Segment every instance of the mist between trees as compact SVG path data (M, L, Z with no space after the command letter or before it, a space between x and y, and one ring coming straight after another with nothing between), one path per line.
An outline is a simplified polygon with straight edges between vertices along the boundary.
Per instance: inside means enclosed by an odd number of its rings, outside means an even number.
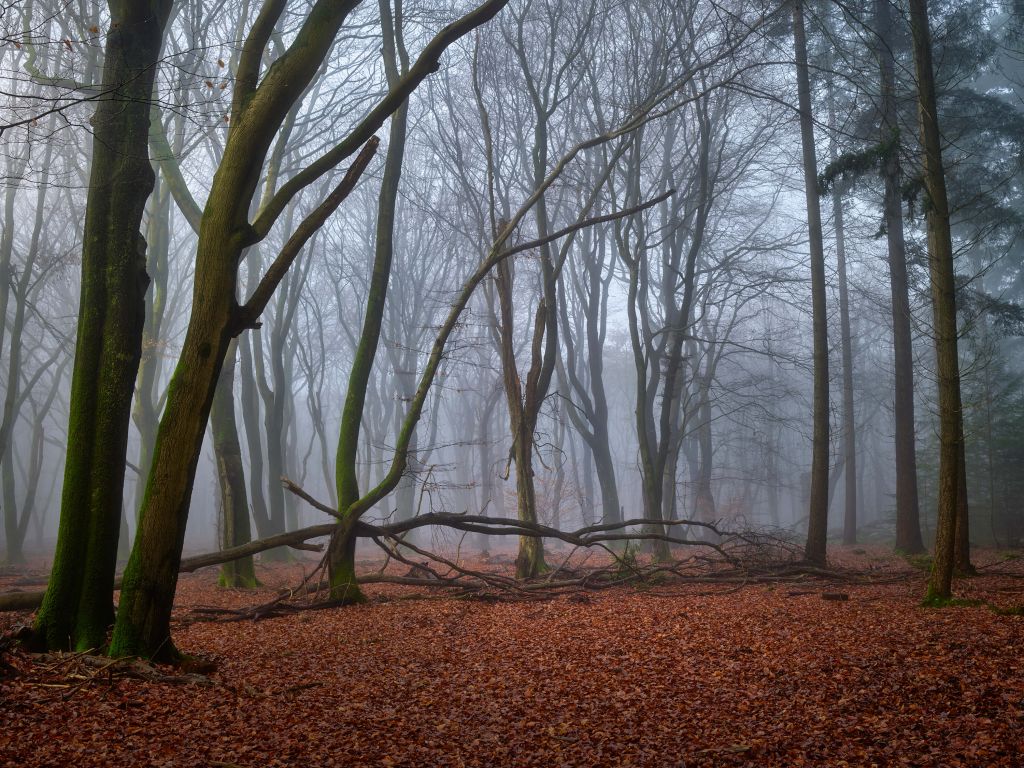
M885 542L909 554L936 545L929 597L948 600L954 569L970 570L970 543L1016 547L1024 534L1021 233L1022 79L1019 7L1008 3L788 2L488 0L482 4L160 0L68 3L35 0L5 4L0 19L3 111L0 258L0 463L6 563L42 558L54 566L34 628L36 644L53 649L102 647L117 655L174 656L168 622L183 551L234 550L220 577L227 586L257 583L259 541L296 544L321 535L333 600L361 601L355 562L372 537L403 534L397 555L449 548L511 549L519 580L549 571L544 538L618 547L634 539L660 563L687 546L717 547L732 534L759 531L798 542L810 567L825 566L827 542ZM123 565L116 621L110 596ZM260 557L287 560L290 550L277 546Z

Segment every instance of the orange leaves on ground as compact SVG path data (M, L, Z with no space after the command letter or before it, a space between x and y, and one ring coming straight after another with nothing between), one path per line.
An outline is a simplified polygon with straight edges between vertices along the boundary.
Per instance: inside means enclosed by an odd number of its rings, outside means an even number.
M66 701L25 656L10 656L17 673L0 679L0 765L315 766L619 766L842 766L1018 766L1024 743L1024 617L999 615L983 607L919 608L923 577L882 585L750 586L710 595L709 585L600 592L582 600L565 597L545 602L486 603L446 599L398 600L293 615L261 622L191 623L191 605L249 605L271 595L217 590L213 571L182 578L175 636L180 648L215 659L214 686L171 685L126 678L85 685ZM958 586L968 596L1008 605L1022 602L1024 568L1017 562L999 565ZM293 583L299 569L278 567L260 575L270 585ZM839 589L850 596L846 601L823 600L820 593ZM412 591L378 587L371 595L395 597Z

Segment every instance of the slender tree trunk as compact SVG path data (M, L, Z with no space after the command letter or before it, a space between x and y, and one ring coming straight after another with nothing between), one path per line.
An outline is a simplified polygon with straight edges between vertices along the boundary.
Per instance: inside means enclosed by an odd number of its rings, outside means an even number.
M977 572L970 560L970 543L969 506L967 488L966 447L963 432L963 425L961 420L961 434L958 452L958 470L957 513L956 517L954 563L955 570L962 575L973 575Z
M148 157L150 101L166 23L171 6L170 0L139 2L110 0L111 21L105 48L103 90L112 95L100 101L92 121L94 135L93 154L83 242L81 289L76 353L72 379L68 445L58 537L50 583L34 627L39 645L49 648L93 649L102 645L113 616L112 593L123 498L123 487L132 395L141 354L147 281L144 240L139 232L145 204L156 179Z
M956 289L948 204L941 148L941 136L938 122L931 41L926 0L910 0L909 6L918 88L918 113L923 154L923 170L928 228L929 269L933 306L937 375L940 451L935 554L928 589L928 599L941 601L950 598L955 559L956 525L959 495L961 491L961 449L963 433L957 338Z
M525 394L518 372L513 343L513 270L511 262L505 261L497 266L496 284L500 308L500 353L504 387L512 437L512 455L515 468L518 519L533 523L538 522L534 481L533 456L536 414L539 409L534 400L541 364L541 330L547 318L543 302L535 318L530 370L528 374ZM547 568L544 556L543 541L538 537L520 536L516 567L517 578L529 578L539 575Z
M33 280L36 276L35 265L40 249L40 238L43 230L46 195L48 188L48 172L53 150L52 143L48 143L42 159L44 177L38 185L35 202L35 214L27 251L13 291L16 303L7 358L7 385L0 417L0 453L3 491L2 498L7 562L17 564L24 563L23 545L29 508L19 509L15 489L13 441L15 424L18 419L18 403L22 396L22 361L25 340L24 333ZM54 127L51 118L50 131ZM4 286L7 292L11 286Z
M856 426L854 394L853 349L850 319L844 223L844 204L839 190L834 190L833 197L838 268L838 287L840 306L842 369L844 483L845 487L843 526L843 545L854 545L857 540L858 511L857 506L857 471Z
M713 470L713 438L710 401L707 383L702 383L701 403L698 410L697 445L699 452L699 461L696 475L695 516L698 521L713 523L716 518L716 506L711 485Z
M234 380L238 342L234 339L229 347L215 392L211 409L210 420L221 498L221 548L228 549L248 543L251 539L251 532L243 464L235 417ZM220 571L219 581L222 586L251 588L257 585L252 556L224 563Z
M244 331L239 341L241 372L240 404L249 460L249 487L254 521L260 538L266 538L278 532L272 529L271 520L264 490L265 479L259 410L260 411L258 387L255 377L254 354L263 354L261 349L254 349L261 340L257 330ZM255 289L255 281L250 279L251 289Z
M533 451L532 429L526 437L528 427L524 426L519 429L514 441L513 452L516 471L517 511L518 519L534 523L538 522L532 455ZM543 541L539 537L527 536L519 536L519 549L516 560L516 578L531 578L547 570L544 554Z
M139 434L140 443L137 464L140 474L138 479L134 513L136 518L140 508L146 477L151 467L153 451L159 422L158 391L162 355L161 332L167 296L170 237L169 222L171 211L171 196L169 187L157 177L147 224L147 271L152 281L146 297L146 320L143 332L142 352L132 413L132 417Z
M388 148L378 205L375 256L361 334L349 377L340 430L336 464L337 493L340 511L345 512L360 496L357 471L359 439L367 391L380 336L393 255L396 207L406 140L408 107L406 101L391 118ZM329 578L332 599L358 603L365 599L355 581L355 538L353 532L356 519L345 519L331 539L328 551ZM391 49L391 67L396 67L395 51Z
M418 433L414 433L409 446L409 468L396 489L395 498L397 511L396 519L400 521L412 519L416 513L416 491L418 486L417 477L421 465L417 458L418 444ZM411 401L415 392L415 378L416 360L411 346L416 343L410 340L407 353L401 356L400 370L394 373L400 402L407 403ZM404 414L402 408L395 408L395 435L399 432ZM407 540L415 540L411 531Z
M794 30L802 151L810 253L813 338L813 428L808 530L805 557L809 563L821 564L825 563L828 518L829 404L827 317L823 235L817 187L817 169L806 40L802 0L794 0L793 8Z
M921 533L917 481L914 404L914 378L911 321L903 220L901 208L901 174L898 146L899 134L896 111L892 23L889 0L875 0L876 35L881 87L881 142L888 147L882 167L884 186L884 216L888 250L893 324L895 386L894 394L896 496L896 550L917 555L925 551Z

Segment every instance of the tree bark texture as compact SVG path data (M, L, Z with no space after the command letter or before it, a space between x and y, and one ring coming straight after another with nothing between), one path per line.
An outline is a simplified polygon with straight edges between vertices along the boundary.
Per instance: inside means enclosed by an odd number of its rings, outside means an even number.
M113 617L112 594L120 519L132 396L140 359L145 312L146 272L146 245L140 231L144 207L156 181L148 154L151 97L171 0L140 2L110 0L111 24L106 41L103 86L108 95L99 102L92 121L95 136L84 232L77 344L72 379L68 445L58 537L50 585L34 626L39 644L51 649L93 649L102 645Z

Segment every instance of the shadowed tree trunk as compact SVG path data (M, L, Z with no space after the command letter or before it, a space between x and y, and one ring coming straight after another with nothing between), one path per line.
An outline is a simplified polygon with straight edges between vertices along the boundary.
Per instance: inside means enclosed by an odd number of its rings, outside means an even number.
M151 199L147 227L147 271L152 281L147 296L146 309L147 315L143 335L141 358L132 413L132 418L139 433L139 451L137 463L141 475L138 479L135 503L135 517L141 505L145 477L150 468L159 420L159 408L160 396L158 390L161 365L161 331L167 297L170 238L169 222L171 210L171 194L168 185L161 183L158 176ZM151 120L159 120L159 115L154 112ZM130 546L130 542L124 542L124 546Z
M828 348L823 235L817 185L817 169L806 40L802 0L795 0L793 6L794 33L803 166L809 237L813 336L813 428L808 531L804 557L809 563L824 564L826 557L826 544L828 516L829 428Z
M228 549L248 543L251 539L251 533L244 470L235 417L234 378L238 343L234 339L229 347L215 392L211 408L210 421L221 499L221 548ZM222 586L254 588L257 584L252 556L224 563L220 569L219 581Z
M840 307L842 372L843 429L843 468L845 489L842 543L846 545L856 544L857 538L857 478L856 425L854 397L853 350L850 320L844 221L844 206L841 191L834 185L832 200L833 204L837 259L838 287Z
M928 599L943 600L950 598L955 559L956 528L960 491L967 486L961 479L961 449L963 430L957 340L956 291L949 212L937 111L931 40L926 0L910 0L909 6L918 89L918 114L923 156L923 175L928 233L929 270L933 308L939 419L940 459L935 554L928 586Z
M68 444L58 538L48 591L34 625L38 644L50 648L93 649L102 645L113 618L112 590L123 501L123 487L132 395L140 359L145 312L146 246L140 228L144 207L156 180L148 155L151 96L171 0L142 2L110 1L111 22L106 42L102 83L107 96L100 101L92 121L94 136L90 184L84 228L77 344L72 378Z
M13 289L15 309L10 330L10 342L7 352L6 389L0 419L0 475L7 563L19 564L24 562L23 547L33 501L26 498L20 509L16 498L13 445L14 427L25 399L31 396L32 381L23 383L22 363L25 347L24 332L37 273L35 267L42 246L40 240L44 227L47 192L49 188L49 168L53 152L53 142L48 142L42 159L43 177L39 180L36 193L35 210L27 252L16 280L11 280L10 269L0 271L0 275L6 271L9 284L2 289L6 292ZM42 448L33 446L31 454L33 459ZM34 442L42 424L34 425ZM54 130L54 118L50 117L48 129ZM13 217L6 220L6 224L13 227ZM3 348L0 333L0 353Z
M895 66L892 48L892 20L889 0L875 0L876 54L879 63L881 90L880 99L881 143L887 147L881 171L884 184L884 215L891 289L894 353L894 407L896 494L896 550L912 554L925 552L920 527L915 440L913 357L910 308L903 220L901 209L901 177L895 92Z

